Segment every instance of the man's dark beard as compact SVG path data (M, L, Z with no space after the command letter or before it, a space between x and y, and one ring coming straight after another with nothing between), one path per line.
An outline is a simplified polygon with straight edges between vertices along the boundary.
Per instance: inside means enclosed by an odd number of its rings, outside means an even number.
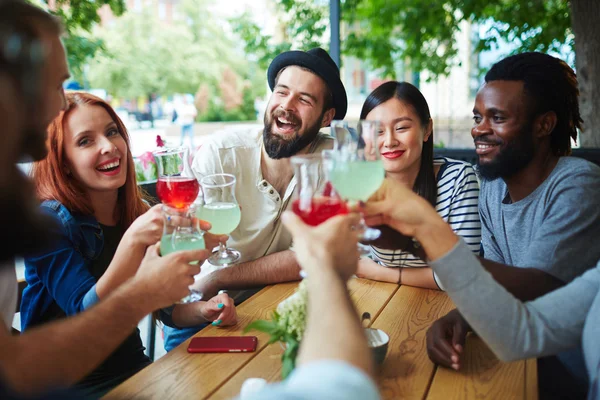
M0 263L5 264L16 256L23 256L42 249L49 244L51 237L50 233L53 222L50 217L41 214L32 188L32 183L13 165L12 179L0 191L0 228Z
M23 137L23 147L24 161L39 161L45 158L48 152L46 145L46 132L41 128L37 128L32 126L24 130Z
M323 112L314 125L308 127L302 136L295 132L293 138L287 140L277 135L272 133L271 128L277 117L281 116L285 116L285 113L276 111L271 116L270 121L265 111L263 136L263 140L266 152L271 159L277 159L288 158L293 156L306 147L311 144L318 134L320 129L324 114ZM292 116L286 116L286 118L294 122L298 120Z
M534 156L534 145L532 131L532 124L528 124L520 133L517 138L507 144L498 154L492 162L482 164L478 161L478 169L480 177L486 180L494 180L500 178L509 178L513 176L524 168L530 163ZM485 143L485 140L480 141Z

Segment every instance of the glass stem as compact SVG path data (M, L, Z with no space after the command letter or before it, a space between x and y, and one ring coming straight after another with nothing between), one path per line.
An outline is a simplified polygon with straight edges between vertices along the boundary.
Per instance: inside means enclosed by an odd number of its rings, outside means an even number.
M225 243L221 242L219 244L219 252L222 258L223 256L223 258L227 257L227 248Z

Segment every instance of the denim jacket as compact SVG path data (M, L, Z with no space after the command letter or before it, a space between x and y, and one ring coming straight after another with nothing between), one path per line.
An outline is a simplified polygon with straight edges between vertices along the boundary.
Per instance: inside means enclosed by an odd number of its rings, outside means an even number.
M88 269L91 261L97 258L103 250L104 240L102 230L96 219L92 216L74 215L66 207L56 200L49 200L42 203L41 208L42 212L51 216L56 220L55 229L52 233L54 240L45 250L25 257L25 277L28 285L23 293L21 304L21 325L23 330L40 322L54 302L62 309L67 316L77 314L99 301L95 290L96 280Z

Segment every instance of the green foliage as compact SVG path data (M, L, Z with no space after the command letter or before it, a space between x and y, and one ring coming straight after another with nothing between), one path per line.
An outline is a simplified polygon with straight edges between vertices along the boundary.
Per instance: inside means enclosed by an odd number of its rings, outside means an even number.
M264 70L240 55L239 45L223 31L222 21L211 17L207 0L183 0L176 5L180 18L170 23L159 20L152 7L145 8L142 13L130 12L117 19L110 26L98 27L95 31L96 36L104 45L104 51L97 54L90 63L88 76L92 86L106 89L112 96L130 98L152 94L168 96L178 93L196 93L202 85L208 86L211 94L206 99L206 109L197 119L205 121L228 121L255 120L254 97L264 94ZM226 70L242 83L236 89L240 106L233 108L224 106L228 99L220 90L224 77L222 73ZM248 79L257 74L261 76L261 85Z
M89 77L92 86L104 88L113 95L123 97L135 97L152 93L163 95L170 95L176 93L194 93L200 81L215 82L219 75L217 44L211 42L207 45L195 42L193 33L186 24L163 24L151 11L147 10L141 14L129 13L116 20L113 26L97 29L97 35L104 41L106 50L96 56L90 64Z
M252 121L256 120L256 112L254 106L254 92L252 87L248 86L242 89L242 103L240 106L230 110L227 110L222 100L223 93L221 96L209 94L208 105L206 112L200 112L197 118L197 121L202 122L225 122L248 121ZM214 94L215 89L211 90Z
M69 67L74 78L79 81L83 80L83 72L84 66L88 61L93 56L104 49L102 40L92 37L90 33L95 24L101 21L97 11L103 6L108 5L114 15L122 15L125 10L125 0L57 0L55 8L49 11L60 18L65 26L66 34L64 41L68 56ZM40 5L47 9L44 3L39 0L32 0L33 3Z
M455 37L467 22L488 28L481 40L475 43L475 51L495 48L501 39L516 45L518 51L558 51L563 44L572 45L573 37L570 26L570 12L568 2L563 0L430 0L426 2L419 0L343 0L341 4L342 32L342 53L364 60L374 68L381 68L386 76L394 76L398 63L403 63L409 68L416 71L429 71L432 78L448 74L456 59L457 51ZM328 41L324 27L328 20L328 2L277 0L278 8L283 15L282 24L285 33L282 44L274 45L272 37L262 36L259 28L244 15L232 21L235 30L246 44L246 52L257 56L263 67L280 52L290 47L306 49Z
M300 344L298 338L288 332L286 326L282 321L282 317L274 310L271 320L259 320L251 322L244 330L244 334L252 330L263 332L268 334L270 337L268 344L272 344L280 341L285 348L281 358L282 364L282 378L285 379L292 372L295 367L297 357Z
M309 0L277 0L277 10L281 14L279 20L282 28L280 41L268 35L262 35L260 27L253 22L249 14L245 13L238 17L230 20L234 32L239 35L245 45L245 52L256 57L260 67L266 70L274 56L290 49L308 49L316 47L328 48L329 38L326 34L329 23L328 18L328 2Z
M308 293L306 282L302 281L294 294L280 303L277 308L277 310L273 312L271 320L258 320L251 323L244 329L244 332L255 330L267 333L271 336L268 344L280 342L284 345L285 349L282 355L282 376L284 379L293 371L300 346L300 342L306 328Z

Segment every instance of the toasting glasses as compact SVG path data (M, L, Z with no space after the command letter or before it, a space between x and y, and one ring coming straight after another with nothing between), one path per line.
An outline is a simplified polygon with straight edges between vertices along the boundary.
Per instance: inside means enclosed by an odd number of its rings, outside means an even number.
M205 249L205 242L203 237L203 233L199 228L198 220L195 217L195 206L192 205L183 209L174 208L167 205L163 205L163 214L164 222L160 248L161 255L166 255L176 251ZM202 299L203 295L202 293L190 287L190 294L181 300L180 303L188 303L198 301Z
M183 209L192 204L197 197L199 192L199 183L194 177L185 177L181 175L184 166L188 161L189 153L189 149L185 147L176 148L161 150L153 153L158 169L158 179L156 187L157 194L162 203L177 209Z
M324 152L324 156L331 158L327 163L329 179L341 197L351 203L366 202L377 190L381 185L385 177L385 173L378 149L376 140L380 122L361 120L354 124L347 121L336 120L331 122L331 131L336 140L334 150ZM368 228L364 223L363 219L358 227L361 231L361 240L366 242L376 240L382 234L378 229ZM371 250L367 248L361 248L361 252L367 253Z

